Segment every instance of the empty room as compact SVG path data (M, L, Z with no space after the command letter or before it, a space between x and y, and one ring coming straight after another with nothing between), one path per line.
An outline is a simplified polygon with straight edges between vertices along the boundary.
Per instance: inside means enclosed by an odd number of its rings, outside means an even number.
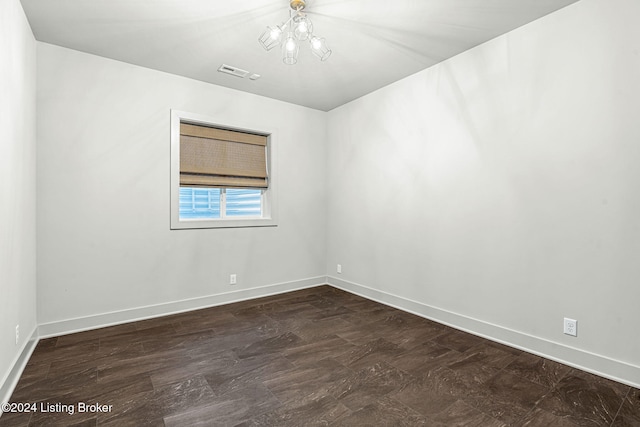
M245 0L135 1L125 0L0 0L0 426L640 426L640 31L639 0Z

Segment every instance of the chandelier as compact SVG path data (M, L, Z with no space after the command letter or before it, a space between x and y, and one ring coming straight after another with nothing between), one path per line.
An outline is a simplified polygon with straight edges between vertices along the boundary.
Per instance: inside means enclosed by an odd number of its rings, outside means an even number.
M282 55L284 63L290 65L297 63L300 42L308 41L313 54L324 61L330 56L332 52L328 47L325 39L314 35L312 22L303 11L306 5L306 0L290 0L290 18L285 22L273 28L268 26L266 30L259 38L259 42L264 49L268 51L281 44Z

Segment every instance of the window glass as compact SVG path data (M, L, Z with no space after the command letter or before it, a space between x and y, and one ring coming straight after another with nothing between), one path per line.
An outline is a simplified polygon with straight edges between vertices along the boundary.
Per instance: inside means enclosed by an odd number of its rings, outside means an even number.
M180 187L179 214L181 220L196 219L218 219L224 217L262 217L262 189L256 189L212 188L190 187Z
M218 188L204 188L180 187L179 206L179 211L180 219L211 219L220 218L220 196L221 190Z
M262 197L262 189L236 189L228 188L226 191L226 217L245 217L247 216L258 217L262 215L261 203Z

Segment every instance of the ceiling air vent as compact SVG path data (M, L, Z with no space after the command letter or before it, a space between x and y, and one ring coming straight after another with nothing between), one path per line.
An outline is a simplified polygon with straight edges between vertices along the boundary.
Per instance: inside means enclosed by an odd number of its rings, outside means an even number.
M218 69L219 72L221 72L242 78L246 77L249 73L248 71L239 68L224 64L222 64Z

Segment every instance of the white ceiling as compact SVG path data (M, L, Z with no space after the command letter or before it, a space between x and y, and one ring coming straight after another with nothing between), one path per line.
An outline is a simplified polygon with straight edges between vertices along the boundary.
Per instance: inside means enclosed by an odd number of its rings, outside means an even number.
M326 38L334 54L325 62L318 61L305 44L301 46L298 64L291 66L282 63L279 48L267 52L256 41L267 26L277 25L288 18L289 2L285 0L21 0L37 40L272 98L327 111L421 70L577 1L573 0L308 0L306 12L313 22L315 34ZM216 72L223 63L260 74L261 79L253 81Z

